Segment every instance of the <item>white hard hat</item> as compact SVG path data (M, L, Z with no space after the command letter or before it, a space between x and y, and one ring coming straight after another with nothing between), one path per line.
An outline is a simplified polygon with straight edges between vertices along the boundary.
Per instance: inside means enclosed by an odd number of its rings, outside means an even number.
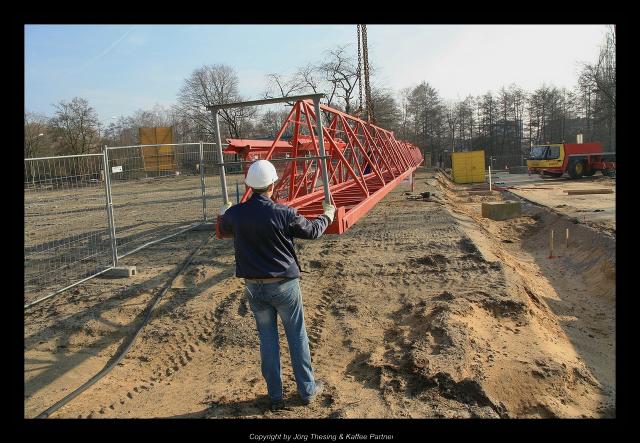
M255 189L263 189L267 188L278 180L277 172L273 164L266 160L258 160L251 165L247 173L245 180L246 185Z

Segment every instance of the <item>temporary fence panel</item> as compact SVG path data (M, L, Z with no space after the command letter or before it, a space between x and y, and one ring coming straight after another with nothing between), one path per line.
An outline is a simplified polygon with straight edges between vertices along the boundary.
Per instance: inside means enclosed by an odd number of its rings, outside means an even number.
M138 250L151 242L155 242L178 234L203 222L203 184L200 170L201 156L201 146L198 142L165 146L171 150L165 153L157 151L157 164L167 165L171 163L171 168L148 170L148 159L144 153L147 146L111 147L106 149L111 195L113 206L113 219L115 230L117 257L121 258Z
M221 185L219 159L218 151L215 143L203 143L204 156L203 155L206 210L206 219L209 223L215 221L224 203L221 190ZM239 160L237 155L233 154L223 154L223 162L228 163L225 167L226 179L228 190L228 196L231 202L235 204L242 196L245 190L243 169L241 164L235 163ZM228 146L223 143L223 147Z
M24 290L25 305L39 300L69 286L106 270L113 264L106 200L105 178L102 154L81 155L25 159L24 182Z

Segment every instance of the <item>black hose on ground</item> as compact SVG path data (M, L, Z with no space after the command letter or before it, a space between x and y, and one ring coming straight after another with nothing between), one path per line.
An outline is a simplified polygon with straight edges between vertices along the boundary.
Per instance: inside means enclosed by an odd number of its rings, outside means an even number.
M160 300L172 285L175 280L190 263L195 255L213 236L208 236L204 241L193 250L177 269L177 271L166 284L152 303L141 325L130 339L129 343L126 345L119 355L112 357L112 362L107 364L102 370L78 388L34 418L47 418L52 414L65 405L94 384L112 370L122 359L127 353L144 327L148 322L154 309Z

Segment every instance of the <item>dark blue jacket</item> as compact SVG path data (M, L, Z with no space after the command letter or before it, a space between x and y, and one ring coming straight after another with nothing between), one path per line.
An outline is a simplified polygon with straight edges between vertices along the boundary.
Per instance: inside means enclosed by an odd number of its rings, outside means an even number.
M277 277L296 278L300 276L300 270L294 247L293 238L314 239L321 236L329 224L329 218L323 215L314 220L309 220L298 214L294 208L276 203L265 195L253 194L247 201L230 207L220 219L221 232L234 235L234 242L236 265L236 276L242 278L268 278Z

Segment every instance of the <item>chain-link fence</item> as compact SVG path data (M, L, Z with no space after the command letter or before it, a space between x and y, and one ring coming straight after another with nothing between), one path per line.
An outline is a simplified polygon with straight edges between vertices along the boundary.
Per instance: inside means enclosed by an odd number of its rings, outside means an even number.
M24 266L25 304L46 296L51 292L59 291L70 285L100 273L112 265L112 257L107 208L103 155L99 154L24 159Z

